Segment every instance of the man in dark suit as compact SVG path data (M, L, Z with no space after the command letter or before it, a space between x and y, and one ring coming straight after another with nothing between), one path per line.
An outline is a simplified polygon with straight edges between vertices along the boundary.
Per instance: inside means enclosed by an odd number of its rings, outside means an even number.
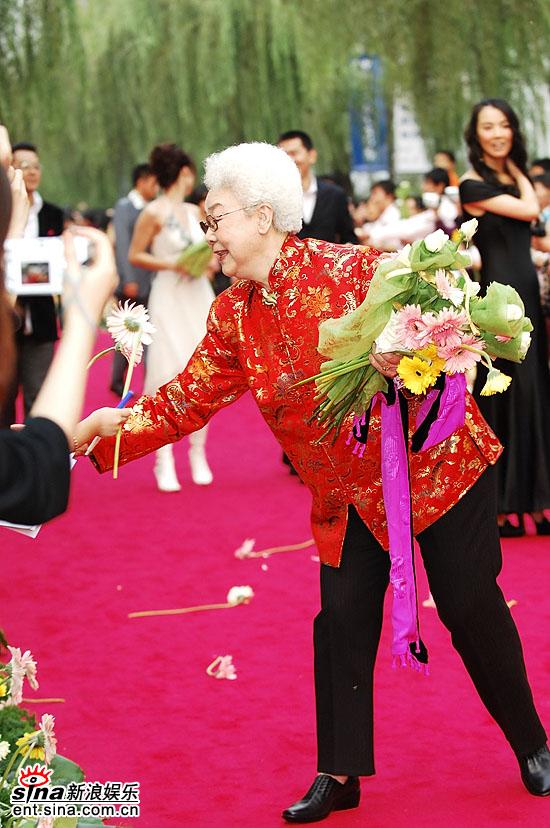
M304 197L304 212L303 225L299 234L300 238L314 238L330 242L358 244L358 240L355 235L353 221L349 212L347 196L343 189L333 183L316 178L312 169L317 159L317 154L310 136L305 132L298 130L291 130L280 134L277 143L295 162L300 172Z
M0 409L0 427L7 427L15 421L15 403L20 386L23 393L24 412L26 417L40 389L54 355L54 344L58 337L56 307L52 296L34 296L30 297L17 297L15 309L20 320L19 328L16 334L17 366L13 381ZM14 169L21 169L30 203L29 215L24 234L25 239L61 235L64 227L64 218L62 209L44 200L38 191L42 170L36 145L22 141L12 147Z
M318 179L314 174L312 169L317 160L317 154L310 136L305 132L298 130L292 130L281 133L276 144L290 156L298 168L301 176L303 195L303 227L297 235L301 238L314 238L330 242L359 244L355 234L353 220L348 208L348 199L345 191L334 183ZM291 474L298 475L285 453L282 461L289 466Z
M117 298L123 301L128 299L139 304L147 305L153 273L144 269L132 266L127 259L136 221L141 211L147 203L157 196L158 188L157 180L148 164L142 163L134 168L132 174L133 189L117 202L114 209L115 253L119 284L116 294ZM110 390L118 395L122 395L127 360L120 352L114 351Z

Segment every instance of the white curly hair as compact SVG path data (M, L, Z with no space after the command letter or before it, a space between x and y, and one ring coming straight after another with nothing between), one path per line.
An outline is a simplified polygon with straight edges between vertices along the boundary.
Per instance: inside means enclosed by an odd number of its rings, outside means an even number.
M277 231L295 233L302 227L303 195L300 174L295 164L284 151L273 145L263 142L251 142L232 146L211 155L205 160L205 171L204 182L208 190L227 189L231 191L242 205L269 204L273 210L273 226Z

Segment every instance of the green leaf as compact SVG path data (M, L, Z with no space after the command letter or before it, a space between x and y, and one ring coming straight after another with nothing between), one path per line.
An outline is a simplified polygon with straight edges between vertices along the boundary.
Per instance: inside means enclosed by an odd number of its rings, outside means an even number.
M70 782L80 782L84 781L84 773L81 767L71 760L61 755L57 754L49 765L54 771L52 778L52 784L62 785L66 785Z

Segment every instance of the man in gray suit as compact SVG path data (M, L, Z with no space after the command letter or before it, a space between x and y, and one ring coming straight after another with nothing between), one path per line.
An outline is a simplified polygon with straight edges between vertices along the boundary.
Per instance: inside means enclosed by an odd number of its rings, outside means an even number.
M140 304L147 305L153 273L131 265L128 260L128 253L136 221L143 207L157 196L158 183L148 164L142 163L135 167L132 174L133 189L117 202L114 209L115 254L119 283L116 295L119 300L129 299ZM115 351L114 355L111 382L111 390L118 395L122 395L124 377L127 361L121 353Z

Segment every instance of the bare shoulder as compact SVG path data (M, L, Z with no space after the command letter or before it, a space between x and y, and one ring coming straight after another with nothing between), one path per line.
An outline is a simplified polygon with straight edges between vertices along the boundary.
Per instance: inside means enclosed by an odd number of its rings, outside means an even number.
M161 226L165 217L162 204L159 204L157 198L147 204L140 213L140 219L142 223L145 223L150 226Z

